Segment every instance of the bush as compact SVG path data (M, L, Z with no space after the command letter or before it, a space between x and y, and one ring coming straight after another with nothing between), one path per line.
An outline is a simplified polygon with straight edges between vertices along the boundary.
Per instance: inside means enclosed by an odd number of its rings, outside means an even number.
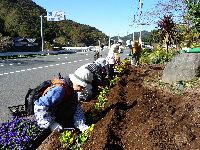
M156 64L161 63L169 62L179 53L174 50L172 50L167 54L166 55L165 49L161 48L163 47L157 47L159 48L155 48L151 51L142 51L141 53L141 57L140 62L143 63L152 63Z

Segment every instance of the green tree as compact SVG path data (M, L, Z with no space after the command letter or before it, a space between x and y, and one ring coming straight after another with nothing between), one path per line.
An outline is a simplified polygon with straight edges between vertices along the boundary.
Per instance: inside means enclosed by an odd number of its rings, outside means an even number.
M3 37L3 36L0 32L0 52L5 52L9 46L8 43L11 39L12 38L5 36L7 37Z
M161 41L159 34L159 30L154 30L152 31L151 32L149 38L150 43L159 43L159 41Z
M187 5L189 12L189 19L190 19L192 20L197 31L200 32L200 4L199 0L187 0Z
M36 38L41 43L41 20L40 16L42 15L45 16L47 12L45 9L39 6L31 0L0 0L0 32L4 34L2 35L16 37L20 36L22 37L27 36ZM49 44L49 46L53 45L53 42L55 38L65 39L66 43L61 42L64 40L58 40L62 46L64 43L65 45L72 46L67 43L75 45L80 44L88 46L92 44L98 44L98 39L102 38L103 39L108 37L97 29L93 27L75 22L71 20L68 20L60 22L48 21L45 17L43 20L43 31L44 41Z

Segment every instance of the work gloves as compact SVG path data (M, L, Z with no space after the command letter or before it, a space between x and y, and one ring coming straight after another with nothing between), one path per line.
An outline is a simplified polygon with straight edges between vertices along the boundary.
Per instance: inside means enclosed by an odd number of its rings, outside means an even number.
M56 122L50 126L51 130L54 132L61 132L59 131L63 130L62 126L58 123Z
M89 129L89 126L88 126L84 124L83 124L79 126L79 130L83 133L88 129Z

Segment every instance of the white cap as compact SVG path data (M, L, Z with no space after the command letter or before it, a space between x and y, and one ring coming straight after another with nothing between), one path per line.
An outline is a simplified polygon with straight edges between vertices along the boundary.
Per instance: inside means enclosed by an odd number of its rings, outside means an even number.
M81 66L81 67L77 69L74 73L75 74L69 74L69 77L72 82L76 84L87 88L92 89L92 85L91 85L93 78L93 74L86 68L84 67L86 66Z

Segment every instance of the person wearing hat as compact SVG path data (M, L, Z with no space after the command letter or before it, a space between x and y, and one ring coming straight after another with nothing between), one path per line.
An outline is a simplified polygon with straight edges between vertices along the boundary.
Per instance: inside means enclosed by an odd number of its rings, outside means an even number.
M109 52L110 54L111 52L115 55L118 55L119 49L119 48L122 44L122 40L120 40L116 43L118 44L113 44L110 49Z
M86 121L81 105L78 101L78 96L77 92L79 92L83 91L86 87L91 88L92 86L91 84L93 79L93 75L89 70L84 67L80 67L73 73L75 74L69 74L69 77L61 79L66 88L64 91L64 88L60 86L55 86L51 88L41 97L37 100L35 101L34 106L34 115L38 125L42 128L46 129L50 129L53 131L58 132L64 128L62 127L74 127L78 128L81 132L83 132L89 128L85 123Z
M132 52L131 51L132 55L131 63L132 67L133 65L138 66L139 64L140 55L141 49L142 51L141 45L138 41L134 41L134 46L131 48Z
M98 58L97 60L91 63L85 64L84 66L93 74L92 89L87 88L83 91L80 93L79 98L81 100L87 100L94 96L96 96L98 93L99 87L106 86L107 84L105 80L105 78L107 75L107 69L106 62L105 58Z

